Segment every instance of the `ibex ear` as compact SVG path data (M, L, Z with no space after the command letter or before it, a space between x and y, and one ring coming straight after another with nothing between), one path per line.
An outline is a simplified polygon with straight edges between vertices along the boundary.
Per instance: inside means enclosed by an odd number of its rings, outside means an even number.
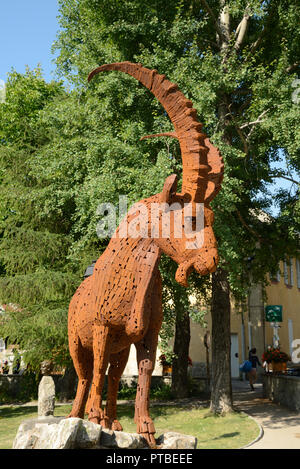
M172 174L166 178L162 192L160 194L160 198L159 196L160 203L168 203L170 204L175 194L176 194L177 186L178 179L176 174Z

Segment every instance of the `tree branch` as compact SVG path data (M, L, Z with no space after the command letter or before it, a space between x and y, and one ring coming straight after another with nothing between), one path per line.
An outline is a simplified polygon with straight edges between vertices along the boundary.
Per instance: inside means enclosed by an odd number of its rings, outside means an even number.
M272 179L277 178L282 178L298 185L300 185L300 181L297 181L291 178L281 174L270 174L270 175Z
M252 100L252 96L251 96L245 100L237 110L237 115L240 115L244 110L251 102Z
M267 240L263 239L256 231L247 224L239 211L240 210L236 210L238 217L240 220L243 226L257 239L262 243L267 242Z
M249 54L247 58L252 55L254 54L254 53L257 49L262 41L263 38L266 32L266 28L264 28L262 32L258 38L251 46L251 48Z
M212 41L202 38L198 40L197 39L197 44L200 50L201 44L202 46L201 42L204 42L210 45L211 46L212 46L219 50L220 48L218 44L216 42Z
M276 10L274 5L272 9L271 9L269 14L266 19L265 25L262 30L259 36L255 42L251 45L249 54L247 56L245 59L245 63L247 61L250 56L252 56L259 46L262 41L263 38L268 30L270 26L270 24Z
M247 5L243 18L236 29L236 33L237 37L234 47L234 48L237 52L239 51L246 35L250 18L251 18L251 16L248 12L248 7Z
M238 126L230 109L231 105L230 105L228 106L227 107L228 111L235 128L243 144L244 150L245 155L248 155L249 151L249 147L247 141L247 140L244 135L239 126Z
M286 73L289 73L293 71L299 67L300 66L300 62L297 62L293 64L286 68Z
M224 40L224 36L222 31L216 18L213 12L208 4L206 0L200 0L203 6L210 16L213 21L217 33L222 41Z
M240 127L240 129L242 129L249 126L256 125L256 124L261 123L262 119L262 117L270 110L268 109L264 111L263 111L258 118L254 121L243 124Z

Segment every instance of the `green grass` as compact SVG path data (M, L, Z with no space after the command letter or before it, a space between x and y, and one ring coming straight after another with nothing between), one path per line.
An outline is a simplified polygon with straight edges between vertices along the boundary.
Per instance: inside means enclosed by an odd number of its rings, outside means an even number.
M218 417L211 415L207 409L193 407L169 406L155 405L151 407L151 415L154 420L156 428L156 437L167 431L173 431L196 436L198 440L197 449L236 449L245 445L250 442L258 436L259 429L255 422L244 414L235 412L223 417ZM20 424L23 420L37 417L37 406L26 407L18 406L3 407L0 410L0 449L10 449ZM131 432L136 432L136 426L133 421L134 409L133 405L122 404L118 406L118 417L123 427L124 431ZM72 405L65 405L55 407L55 416L64 416L68 414Z

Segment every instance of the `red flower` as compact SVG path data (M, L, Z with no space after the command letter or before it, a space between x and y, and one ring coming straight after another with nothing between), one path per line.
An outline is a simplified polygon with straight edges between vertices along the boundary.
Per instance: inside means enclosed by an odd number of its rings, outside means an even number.
M284 352L280 351L280 349L279 348L273 349L275 348L271 347L262 355L262 360L267 362L269 363L273 361L278 362L285 362L290 361L290 356Z

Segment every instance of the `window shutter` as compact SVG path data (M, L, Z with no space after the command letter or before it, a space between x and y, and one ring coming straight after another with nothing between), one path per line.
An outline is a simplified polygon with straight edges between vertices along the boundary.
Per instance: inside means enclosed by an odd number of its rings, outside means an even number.
M290 258L290 285L293 286L294 284L294 273L293 266L294 268L293 263L293 258Z
M287 286L289 284L288 273L287 261L285 259L284 264L284 281Z
M277 272L276 277L276 279L279 283L280 281L281 275L280 270L280 268Z
M296 263L297 279L297 285L299 289L300 287L300 260L298 259L296 259Z

